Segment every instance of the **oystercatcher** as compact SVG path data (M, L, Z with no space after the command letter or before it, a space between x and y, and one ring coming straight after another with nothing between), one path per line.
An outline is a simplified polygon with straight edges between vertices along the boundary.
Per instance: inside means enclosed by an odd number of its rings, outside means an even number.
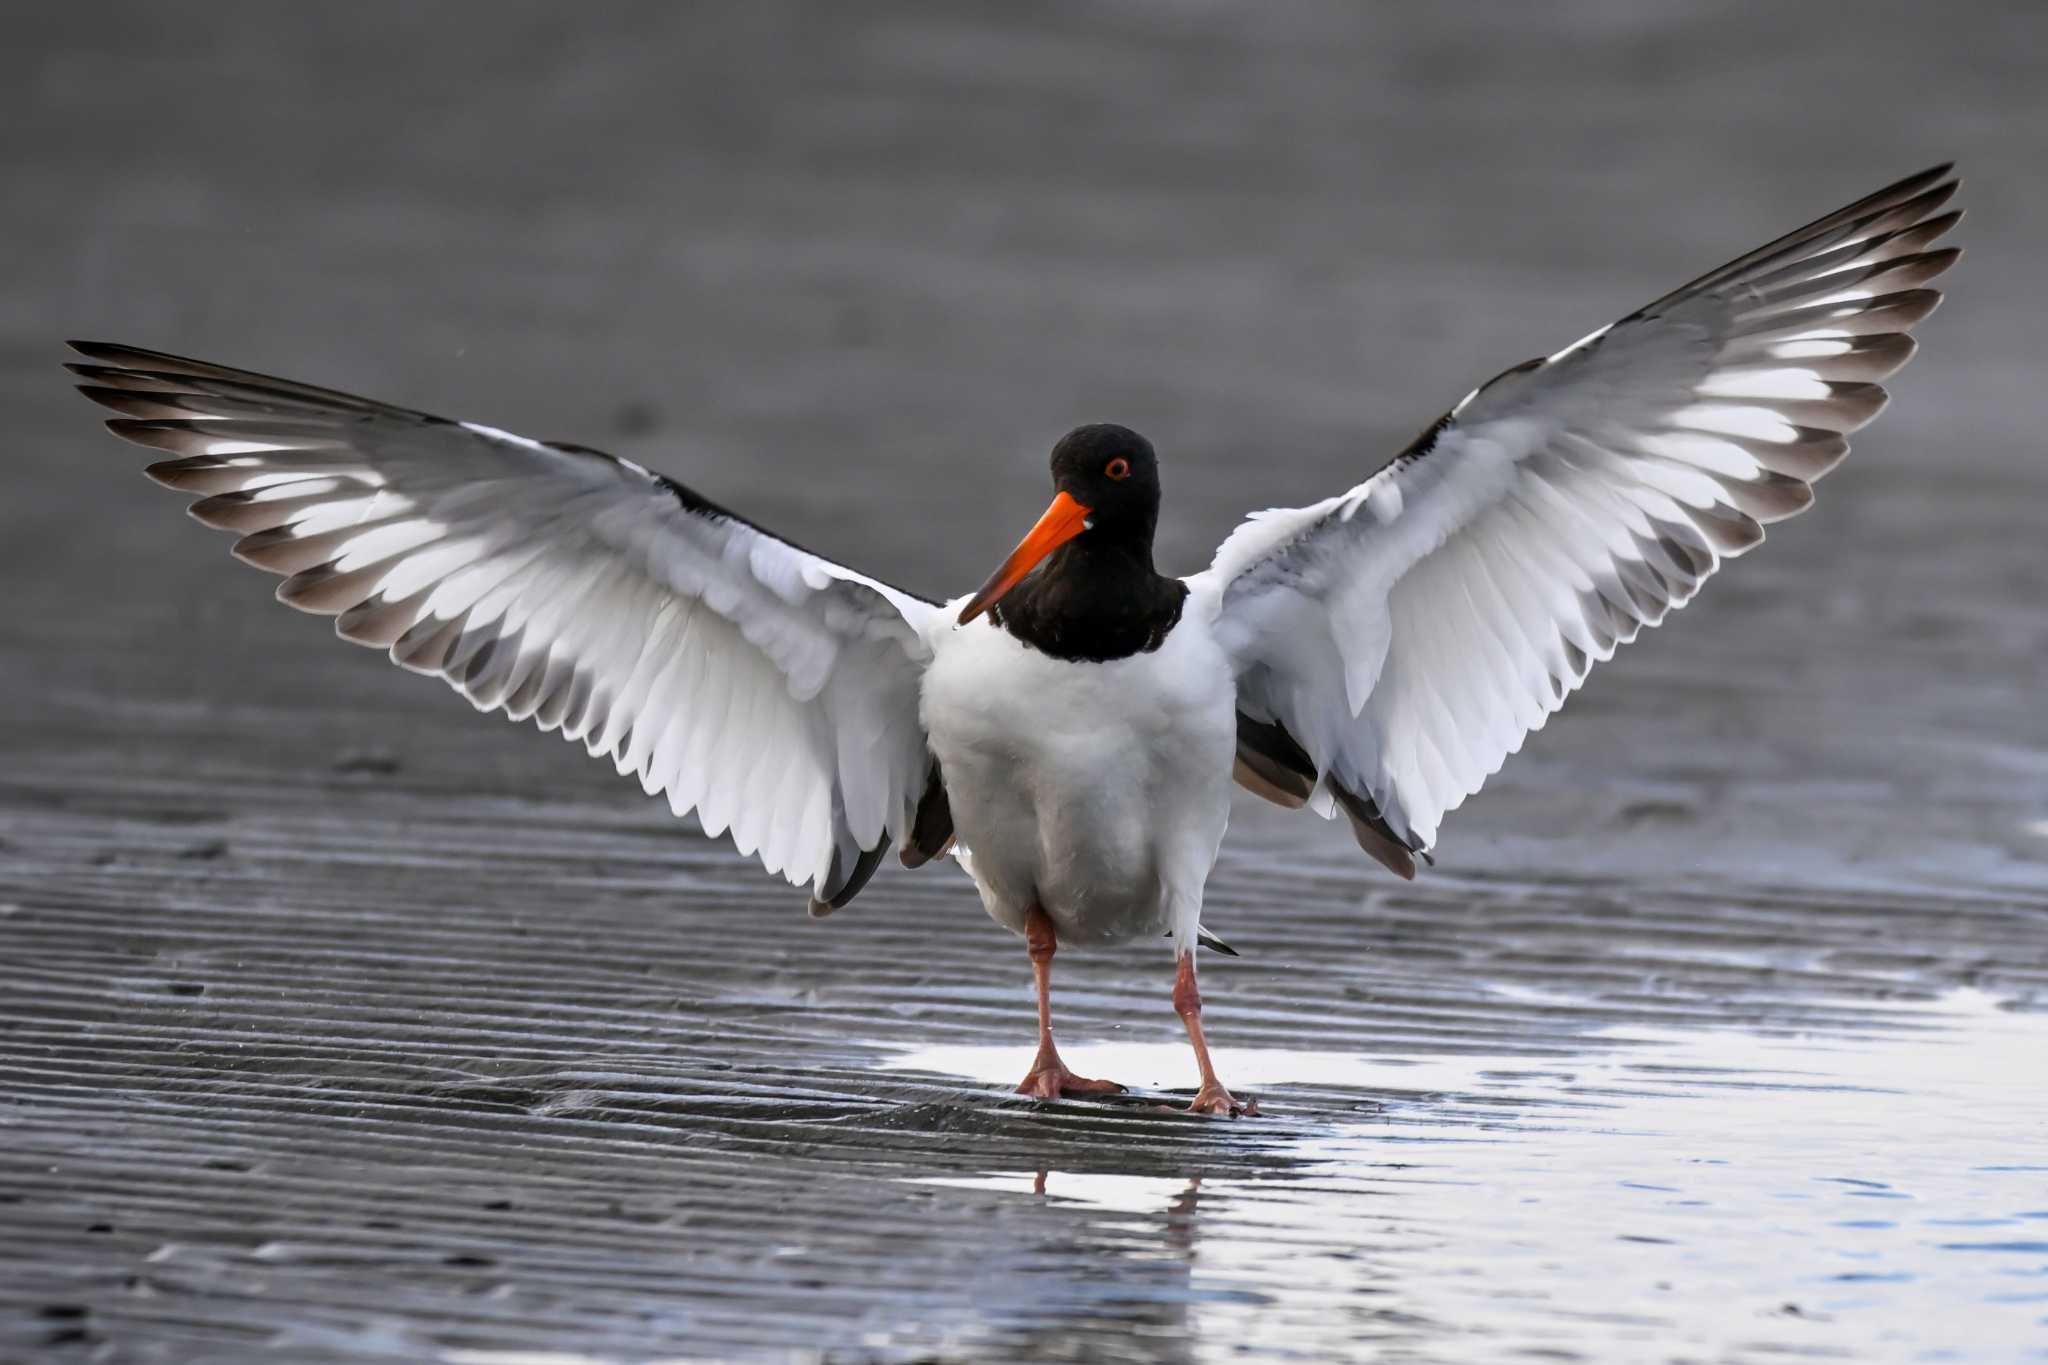
M1440 824L1620 645L1689 600L1711 573L1804 507L1915 348L1906 332L1938 304L1928 284L1960 254L1934 244L1961 216L1942 210L1957 186L1944 165L1900 181L1711 272L1551 355L1516 366L1478 388L1357 485L1313 506L1253 513L1197 575L1168 577L1152 561L1162 482L1153 446L1121 425L1081 426L1052 449L1052 506L977 593L939 604L840 566L629 460L129 345L74 343L83 393L117 412L116 434L177 457L148 467L155 481L194 496L193 517L238 534L236 557L283 577L281 601L335 618L338 634L449 683L477 706L561 732L809 892L815 916L847 905L892 845L912 867L950 851L973 878L989 916L1026 938L1037 984L1039 1053L1019 1091L1046 1098L1119 1089L1069 1072L1052 1042L1048 972L1056 947L1168 934L1178 961L1173 995L1201 1071L1194 1112L1243 1112L1216 1076L1204 1042L1194 964L1205 884L1225 830L1232 780L1272 802L1345 818L1364 852L1404 879L1430 858Z

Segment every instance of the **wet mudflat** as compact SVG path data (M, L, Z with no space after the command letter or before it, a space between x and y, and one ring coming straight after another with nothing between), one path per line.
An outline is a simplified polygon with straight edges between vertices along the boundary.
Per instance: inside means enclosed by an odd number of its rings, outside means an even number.
M1545 884L1457 876L1361 898L1342 858L1235 859L1219 878L1216 913L1250 956L1208 971L1223 1066L1258 1092L1265 1117L1228 1124L1168 1112L1193 1078L1165 1000L1163 951L1064 958L1061 1000L1074 1062L1138 1088L1125 1103L1035 1106L1005 1093L1028 1060L1029 1001L1016 947L982 921L955 876L892 879L883 911L810 926L717 851L680 841L654 817L537 801L457 800L381 775L279 783L240 763L210 776L230 808L202 809L139 777L140 802L70 773L65 811L17 820L12 838L45 850L62 875L9 892L8 1147L0 1159L8 1343L108 1343L122 1359L190 1359L238 1349L303 1359L739 1358L1315 1359L1376 1345L1417 1360L1531 1352L1594 1358L2012 1358L2039 1345L2048 1309L2048 1113L2039 1084L2048 1017L2009 1006L2041 998L2043 909L1995 898L1683 893L1618 883Z
M1347 7L814 11L628 12L602 33L497 6L360 25L264 7L38 17L1 58L10 168L0 370L10 441L0 577L0 1360L1274 1359L1991 1360L2048 1356L2048 622L2038 345L2042 18L1984 8L1969 23L1819 6L1660 12L1615 3L1521 19L1375 18ZM1307 500L1355 480L1467 387L1870 185L1951 154L1965 159L1968 257L1885 413L1805 516L1614 663L1447 826L1437 872L1397 885L1319 822L1243 806L1206 917L1246 957L1203 964L1219 1064L1265 1115L1229 1124L1169 1112L1192 1088L1162 944L1060 956L1056 999L1072 1062L1135 1087L1120 1103L1033 1105L1007 1094L1029 1053L1029 971L953 869L894 870L832 921L563 744L482 716L281 608L110 441L54 370L61 335L101 334L296 374L641 458L825 551L932 593L975 583L1042 501L1044 446L1073 421L1113 417L1150 433L1167 461L1166 561L1190 569L1246 506Z

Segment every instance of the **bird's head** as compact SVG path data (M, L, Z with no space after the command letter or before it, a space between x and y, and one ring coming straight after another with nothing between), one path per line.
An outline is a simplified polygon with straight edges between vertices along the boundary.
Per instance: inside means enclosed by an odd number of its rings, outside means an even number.
M1050 461L1055 497L1044 515L963 609L958 620L963 625L990 608L1058 547L1085 536L1090 544L1129 546L1149 557L1160 504L1159 463L1150 442L1134 431L1116 424L1090 424L1071 431L1054 446Z

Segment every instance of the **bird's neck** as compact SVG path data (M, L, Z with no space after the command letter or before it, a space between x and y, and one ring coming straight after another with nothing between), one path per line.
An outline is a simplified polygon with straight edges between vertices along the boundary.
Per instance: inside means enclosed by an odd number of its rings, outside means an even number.
M990 613L996 624L1022 643L1049 656L1079 662L1104 662L1158 649L1180 618L1187 589L1179 580L1159 575L1153 567L1150 541L1107 539L1093 543L1086 535L1053 552L1040 569L1005 596Z

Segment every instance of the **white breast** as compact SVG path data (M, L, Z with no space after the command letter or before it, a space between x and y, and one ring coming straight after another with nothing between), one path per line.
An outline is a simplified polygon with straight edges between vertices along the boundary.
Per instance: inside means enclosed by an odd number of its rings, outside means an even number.
M1052 917L1063 942L1113 941L1172 930L1191 936L1199 913L1201 892L1227 823L1235 725L1235 690L1230 668L1210 632L1208 602L1192 597L1181 620L1158 650L1104 663L1057 660L1027 647L985 619L939 632L922 693L923 719L944 775L958 837L989 915L1019 933L1025 911L1035 901Z

